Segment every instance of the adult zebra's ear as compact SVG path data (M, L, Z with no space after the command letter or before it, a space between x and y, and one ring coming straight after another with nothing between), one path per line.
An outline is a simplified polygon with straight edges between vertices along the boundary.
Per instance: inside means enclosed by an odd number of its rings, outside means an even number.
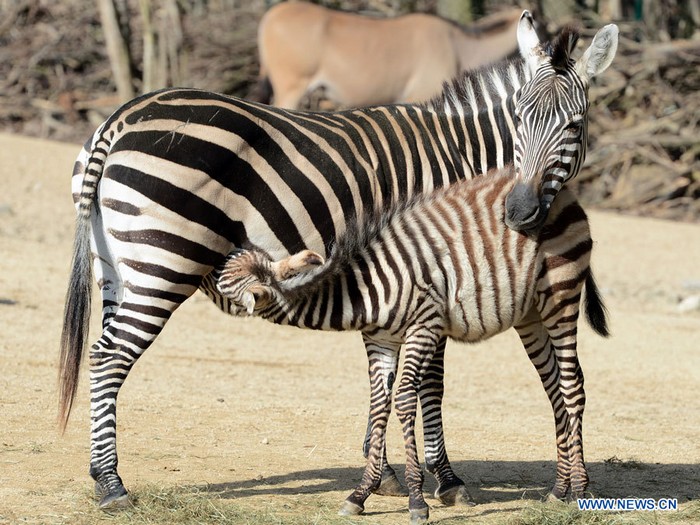
M576 72L586 82L607 69L615 56L618 44L618 40L619 28L614 24L609 24L600 29L595 36L591 44L576 64Z
M525 61L530 71L533 75L545 59L545 54L535 28L534 20L530 12L526 10L522 13L517 30L517 37L520 54Z

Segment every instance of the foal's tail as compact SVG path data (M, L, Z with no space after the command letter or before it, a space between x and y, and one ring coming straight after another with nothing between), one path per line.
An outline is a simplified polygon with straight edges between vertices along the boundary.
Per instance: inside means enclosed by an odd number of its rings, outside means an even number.
M592 271L589 271L585 281L585 311L587 319L589 323L595 332L604 337L608 337L610 334L607 323L607 310L604 304L598 288L593 276Z

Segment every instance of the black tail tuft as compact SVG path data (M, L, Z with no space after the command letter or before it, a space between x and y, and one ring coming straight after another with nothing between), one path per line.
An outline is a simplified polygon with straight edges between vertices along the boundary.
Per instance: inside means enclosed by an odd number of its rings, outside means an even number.
M72 267L64 312L63 332L61 336L59 366L59 425L61 432L65 430L77 389L81 362L88 335L89 325L92 281L91 268L90 239L90 217L81 215L77 221Z
M593 276L592 271L589 272L585 282L585 309L587 320L595 332L604 337L608 337L610 334L607 323L607 310L604 304L598 288Z

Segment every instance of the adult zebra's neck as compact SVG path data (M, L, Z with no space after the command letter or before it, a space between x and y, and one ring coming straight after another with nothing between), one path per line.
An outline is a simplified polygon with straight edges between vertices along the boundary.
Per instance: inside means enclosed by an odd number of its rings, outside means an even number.
M532 76L523 58L515 58L465 73L445 86L442 93L427 103L425 109L444 116L455 124L455 137L459 146L460 153L471 167L471 176L483 174L494 168L500 168L513 161L513 147L516 130L514 115L515 101L519 90Z

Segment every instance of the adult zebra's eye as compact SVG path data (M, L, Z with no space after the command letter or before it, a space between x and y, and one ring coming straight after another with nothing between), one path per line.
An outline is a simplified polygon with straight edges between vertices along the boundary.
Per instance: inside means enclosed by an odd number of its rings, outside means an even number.
M573 121L569 122L565 128L564 128L566 132L568 132L572 134L578 134L581 132L582 128L582 121Z

